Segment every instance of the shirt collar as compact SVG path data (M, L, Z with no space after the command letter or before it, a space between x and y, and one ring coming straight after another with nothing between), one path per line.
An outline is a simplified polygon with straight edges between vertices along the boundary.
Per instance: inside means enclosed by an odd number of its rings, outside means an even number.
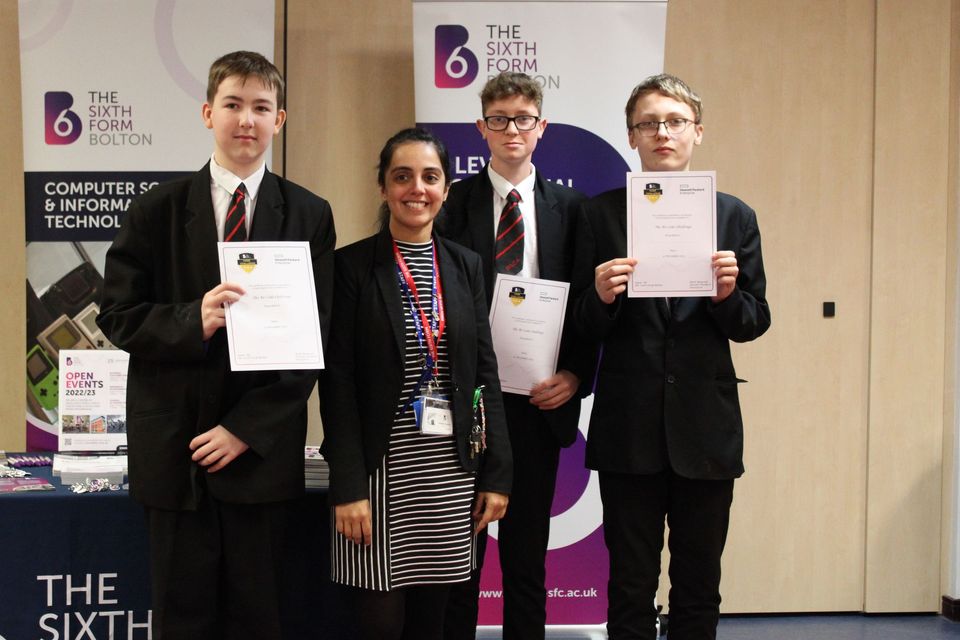
M500 198L506 199L512 189L516 189L520 194L522 201L527 202L534 189L536 180L536 168L531 164L531 171L529 175L516 185L511 184L507 179L500 175L488 164L487 167L490 180L494 190Z
M258 170L246 178L242 180L234 174L217 163L215 158L212 154L210 162L210 172L212 181L232 195L234 193L241 182L245 185L249 199L252 200L256 198L265 173L265 163L260 166Z

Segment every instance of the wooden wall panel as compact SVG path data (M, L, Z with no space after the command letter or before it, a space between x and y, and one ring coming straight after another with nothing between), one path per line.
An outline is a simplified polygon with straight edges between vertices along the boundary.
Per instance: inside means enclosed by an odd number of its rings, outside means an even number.
M745 2L738 0L669 0L665 69L687 80L704 100L704 142L693 158L695 168L717 170L720 189L739 196L758 211L773 321L770 331L758 341L734 348L738 375L751 382L740 386L745 425L745 476L737 482L722 585L724 612L822 611L860 610L862 602L866 460L874 32L873 1ZM837 317L822 318L822 301L836 301Z
M874 151L874 191L870 421L865 606L866 611L939 611L940 542L945 338L948 303L955 295L947 290L947 269L956 259L947 256L948 237L955 232L948 211L950 92L950 0L929 0L919 3L902 0L880 0L877 7L876 137Z
M941 557L940 594L956 598L960 595L960 521L957 514L958 488L956 467L957 423L957 384L958 350L960 329L957 325L957 294L958 290L957 253L960 236L958 209L960 205L960 84L957 80L960 72L960 0L951 0L950 66L948 155L948 194L946 247L947 267L946 271L947 285L944 378L943 465L941 505Z
M0 120L0 139L6 141L3 161L0 165L0 216L3 232L0 236L0 297L4 302L0 309L0 377L0 449L20 451L25 448L26 381L25 374L26 313L25 304L26 255L25 248L22 129L18 15L17 2L0 2L0 62L0 83L5 89L0 95L0 104L5 117Z
M287 177L326 197L333 204L339 247L372 234L380 200L376 182L377 156L384 142L399 129L414 124L412 29L412 3L374 0L320 3L301 0L287 1L287 80L289 87L287 137Z

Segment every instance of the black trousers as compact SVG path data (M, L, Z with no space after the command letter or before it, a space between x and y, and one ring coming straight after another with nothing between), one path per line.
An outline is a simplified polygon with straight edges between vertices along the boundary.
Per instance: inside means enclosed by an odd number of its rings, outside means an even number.
M527 396L504 394L504 402L513 455L514 477L507 514L499 523L498 547L503 578L503 597L504 613L503 640L539 640L544 638L546 618L545 566L550 524L550 511L553 499L559 462L560 447L539 409L531 405ZM449 596L444 631L444 640L473 640L476 636L480 570L479 566L468 582L455 584ZM485 530L477 550L481 559L486 546Z
M222 503L206 493L197 511L172 511L146 507L152 578L153 640L245 640L271 640L281 638L279 581L285 527L289 502L250 505Z
M719 616L721 557L727 533L734 480L694 480L680 477L670 469L653 475L616 474L601 471L599 475L603 514L605 542L609 552L610 576L608 587L608 636L610 640L656 640L656 611L654 604L659 578L665 519L669 527L668 545L670 551L669 640L714 640Z

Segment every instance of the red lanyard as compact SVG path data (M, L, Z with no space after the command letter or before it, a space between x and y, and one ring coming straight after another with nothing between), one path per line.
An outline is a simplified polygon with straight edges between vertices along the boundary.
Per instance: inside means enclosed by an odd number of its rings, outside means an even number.
M434 375L438 376L438 353L437 346L445 328L445 314L442 289L435 244L433 244L433 285L431 293L434 311L432 315L433 323L428 317L420 304L416 284L397 245L395 240L392 244L396 263L402 278L401 282L406 285L406 290L411 301L411 312L414 312L413 306L419 314L420 325L418 329L418 338L422 335L427 347L429 364L432 365ZM413 318L416 322L416 313Z

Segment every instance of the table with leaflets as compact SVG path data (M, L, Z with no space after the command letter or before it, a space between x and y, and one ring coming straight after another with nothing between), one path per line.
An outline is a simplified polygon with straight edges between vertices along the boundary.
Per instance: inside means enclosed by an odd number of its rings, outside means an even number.
M143 509L123 490L76 494L51 475L51 467L35 467L27 469L36 477L49 479L55 490L0 493L0 640L148 639L150 595L146 530ZM283 603L284 638L353 638L354 632L343 594L329 580L329 514L326 490L313 489L293 505L287 533Z

